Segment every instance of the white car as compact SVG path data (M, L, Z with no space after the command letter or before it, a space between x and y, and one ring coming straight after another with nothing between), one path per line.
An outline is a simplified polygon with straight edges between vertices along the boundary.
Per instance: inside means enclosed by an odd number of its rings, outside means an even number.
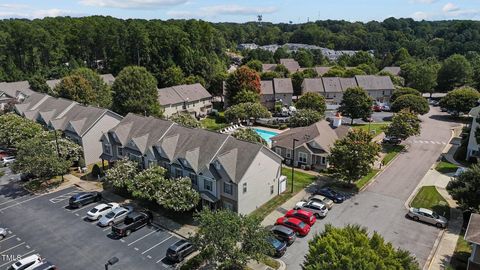
M9 156L7 157L3 157L2 160L2 165L5 166L6 166L13 163L14 161L15 163L15 157L13 156Z
M1 240L7 236L7 230L5 228L1 228L0 226L0 240Z
M87 213L87 219L94 221L99 219L104 216L111 211L121 206L117 203L111 203L105 204L103 203L96 206Z
M37 254L35 254L19 260L10 266L7 270L31 270L43 264L43 259Z
M314 201L304 202L306 201L301 201L296 204L296 205L294 209L298 210L299 209L311 212L318 218L322 217L326 217L327 213L328 213L328 209L325 204L318 202Z

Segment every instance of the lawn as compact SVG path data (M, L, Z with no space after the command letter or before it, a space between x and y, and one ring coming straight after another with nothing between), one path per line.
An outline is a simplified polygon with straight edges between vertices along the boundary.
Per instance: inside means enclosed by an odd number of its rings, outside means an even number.
M295 171L294 178L294 184L293 193L291 193L291 168L286 167L282 167L282 175L287 176L287 190L283 193L277 196L255 210L251 215L261 218L262 220L269 214L282 204L295 195L301 190L308 186L316 180L316 176L297 171Z
M470 255L472 250L471 246L464 238L465 231L463 229L462 231L458 238L455 250L450 262L450 267L453 269L458 270L462 270L466 269L468 263L468 259Z
M364 130L368 132L368 131L372 132L375 136L385 131L386 127L391 123L387 122L384 122L382 123L358 124L354 124L353 127L355 129L360 129Z
M385 165L386 165L392 160L401 152L405 149L405 146L403 145L390 145L387 144L383 145L383 152L386 153L382 161L384 166Z
M357 188L359 190L369 183L374 176L376 176L379 171L380 170L374 169L372 169L368 174L356 182L355 185Z
M225 119L224 117L224 113L223 112L219 112L219 115L215 116L208 116L200 121L203 128L210 130L217 131L222 129L228 126L228 124Z
M450 173L457 172L455 171L459 168L456 165L445 161L440 161L435 168L438 172L443 173Z
M423 186L420 190L415 197L411 203L411 206L417 208L425 208L430 209L439 214L448 218L450 217L450 208L447 202L440 194L437 190L435 186Z

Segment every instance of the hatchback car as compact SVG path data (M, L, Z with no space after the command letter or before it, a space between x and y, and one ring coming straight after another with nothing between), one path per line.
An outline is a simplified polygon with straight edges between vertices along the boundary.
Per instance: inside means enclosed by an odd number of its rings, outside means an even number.
M331 199L324 197L326 196L318 195L313 195L309 197L307 201L314 201L319 202L325 204L325 205L329 210L333 207L334 203Z
M278 239L281 241L285 242L289 245L290 245L296 240L296 236L295 232L291 229L282 225L276 225L271 228L271 230L272 234Z
M328 210L326 206L323 203L311 201L307 202L303 201L301 201L296 204L295 209L299 209L304 210L310 212L318 218L322 218L327 216Z
M110 226L123 222L128 214L133 211L133 207L129 206L125 206L123 207L119 207L111 211L104 216L100 218L97 224L102 227Z
M109 203L107 204L100 204L96 206L87 213L87 219L94 221L97 220L103 216L107 214L111 211L121 206L117 203Z
M327 187L328 188L322 188L316 191L315 194L324 196L332 200L336 203L341 203L345 201L346 200L346 196L332 189Z
M267 242L271 244L274 250L274 256L278 258L282 257L285 253L287 249L287 243L279 240L277 238L273 237L269 237L268 239L267 237Z
M180 240L169 247L166 252L166 257L170 260L178 263L182 261L189 255L195 251L195 249L192 243L186 240Z
M101 201L102 197L101 193L97 192L80 192L80 193L73 195L69 200L69 207L72 208L79 208L83 206L91 203Z
M288 211L285 215L285 217L291 217L296 218L304 222L310 226L311 226L316 223L316 218L314 214L312 212L301 210L296 210L295 209Z
M292 218L283 217L279 218L278 218L275 224L276 225L282 225L287 227L291 229L297 233L298 235L305 236L309 233L310 229L310 226L302 221L296 218Z
M0 240L1 240L7 236L7 230L4 228L0 228Z
M446 228L448 224L448 220L444 217L437 214L431 210L423 208L415 208L411 207L406 215L416 221L421 221L432 224L439 228Z
M37 254L35 254L19 260L10 266L7 270L32 270L44 263L43 262L43 259Z

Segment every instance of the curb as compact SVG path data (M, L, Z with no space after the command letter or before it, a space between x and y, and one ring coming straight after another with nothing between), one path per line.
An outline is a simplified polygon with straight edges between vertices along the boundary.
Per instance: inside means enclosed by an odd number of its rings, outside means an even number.
M280 267L276 269L279 270L286 270L287 268L285 262L281 261L283 260L277 259L275 260L278 261L280 263Z
M431 251L422 269L425 270L426 270L430 269L431 265L439 247L439 245L445 233L445 229L443 229L438 235L435 241Z

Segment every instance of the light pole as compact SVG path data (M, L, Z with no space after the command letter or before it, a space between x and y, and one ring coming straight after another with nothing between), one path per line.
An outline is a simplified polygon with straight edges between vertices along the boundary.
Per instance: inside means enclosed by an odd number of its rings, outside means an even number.
M292 179L291 184L291 193L293 193L294 183L294 174L295 158L295 142L296 142L300 141L294 138L292 142L293 146L292 144L292 174L291 181Z
M109 266L112 265L116 264L119 260L117 257L111 257L113 258L109 259L105 265L105 270L108 270Z
M61 156L60 153L58 140L57 133L56 129L54 129L54 133L55 137L56 147L58 158L62 157ZM64 178L63 174L61 175L62 183L64 182Z

